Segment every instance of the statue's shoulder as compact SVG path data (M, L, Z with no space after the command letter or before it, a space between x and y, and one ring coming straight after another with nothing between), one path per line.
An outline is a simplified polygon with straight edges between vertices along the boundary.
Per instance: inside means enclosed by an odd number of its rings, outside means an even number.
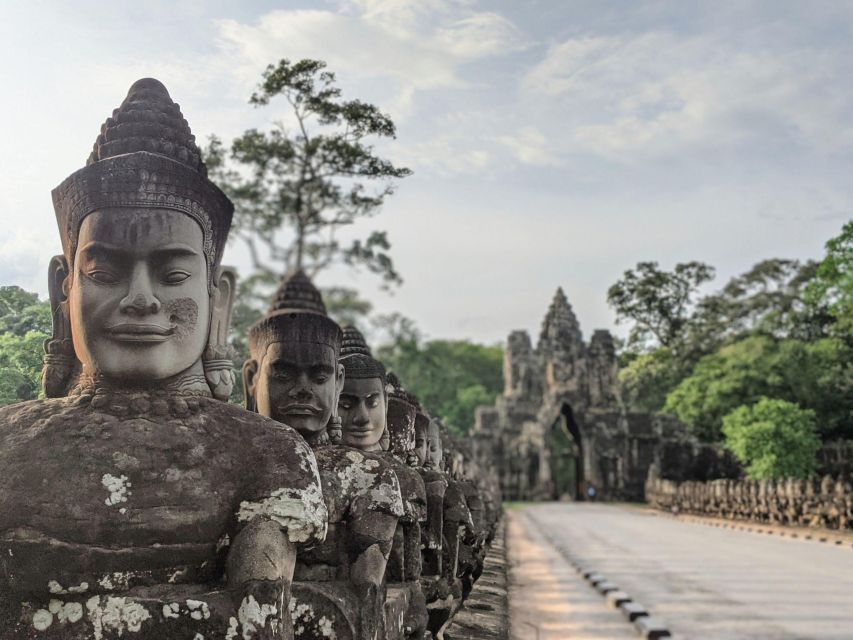
M358 513L371 511L388 513L400 517L403 513L403 507L400 483L392 465L380 454L363 451L343 445L329 445L317 449L316 454L319 467L328 471L324 475L324 489L346 497L350 512Z
M214 399L208 399L202 408L205 421L216 425L217 429L223 431L260 464L265 462L281 469L291 469L292 473L306 475L313 479L317 477L317 467L314 453L299 433L292 427L233 404Z
M73 422L79 411L78 403L70 398L52 398L31 400L0 407L0 438L5 433L15 432L49 423L53 424Z

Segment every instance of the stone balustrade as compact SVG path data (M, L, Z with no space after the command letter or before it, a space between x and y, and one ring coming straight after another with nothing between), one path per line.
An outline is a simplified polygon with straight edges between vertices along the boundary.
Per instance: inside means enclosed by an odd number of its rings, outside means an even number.
M658 509L680 513L688 513L737 520L747 520L772 524L819 527L842 530L853 530L853 489L849 477L825 475L821 479L741 480L720 479L703 482L697 481L676 482L658 477L652 469L645 485L645 497L648 504Z

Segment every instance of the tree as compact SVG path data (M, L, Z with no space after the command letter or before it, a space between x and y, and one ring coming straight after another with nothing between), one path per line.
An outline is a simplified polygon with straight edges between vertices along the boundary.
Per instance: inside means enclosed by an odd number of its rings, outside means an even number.
M849 342L853 341L853 221L848 221L838 236L829 240L826 244L826 255L819 265L814 279L809 285L807 297L813 309L828 311L835 325L832 329L832 333Z
M4 405L37 398L39 394L43 352L42 345L49 334L33 331L29 331L21 337L10 332L0 334L0 405Z
M424 407L434 415L443 419L453 431L460 435L466 433L473 423L476 407L483 405L491 405L503 388L502 366L503 352L501 346L486 346L464 341L435 340L423 342L419 333L410 320L396 314L387 322L386 330L392 337L392 342L382 344L376 351L376 357L397 374L405 388L418 396Z
M713 278L714 268L701 262L678 263L672 272L660 270L657 262L639 262L634 270L625 271L622 278L609 288L607 296L608 302L616 312L617 322L633 321L627 346L644 350L652 344L675 349L688 321L693 297L701 284Z
M205 154L211 176L235 202L234 226L237 236L246 243L257 271L276 276L293 268L303 268L311 277L337 261L381 275L385 286L402 282L388 254L390 244L385 232L377 231L344 247L335 237L340 228L377 213L387 196L393 193L392 180L410 175L410 170L377 156L369 140L396 137L394 122L376 106L356 100L343 100L334 76L322 61L306 59L295 62L284 59L277 64L268 66L249 102L257 107L268 105L274 98L283 97L289 106L290 122L277 124L267 133L252 128L231 143L229 154L220 139L212 138ZM289 239L283 241L280 231L290 231ZM370 190L368 182L380 183Z
M740 406L723 418L723 432L725 436L725 444L744 465L749 477L756 480L790 478L806 478L816 470L816 455L822 444L816 432L816 419L814 411L802 408L791 402L763 397L752 405Z
M24 336L29 330L47 334L51 333L52 321L50 306L48 302L39 301L38 294L29 292L17 286L0 286L0 334L11 333L17 336Z
M731 279L721 291L703 297L697 302L695 310L686 327L684 338L686 345L682 351L691 359L713 352L722 345L752 335L765 335L779 338L796 337L811 339L820 337L822 333L819 325L815 325L816 316L810 312L806 299L807 286L814 276L818 266L816 262L810 260L804 264L794 260L768 259L759 262L746 272Z
M670 349L662 347L645 353L638 354L619 370L618 376L623 399L633 410L654 412L663 409L668 393L684 378L680 364Z
M707 442L720 440L723 417L739 406L753 404L763 397L785 400L814 411L817 417L820 432L824 438L849 437L853 435L853 350L842 341L830 338L809 342L791 339L777 340L767 336L752 336L720 348L716 353L701 358L688 376L667 395L663 411L676 415L690 431Z

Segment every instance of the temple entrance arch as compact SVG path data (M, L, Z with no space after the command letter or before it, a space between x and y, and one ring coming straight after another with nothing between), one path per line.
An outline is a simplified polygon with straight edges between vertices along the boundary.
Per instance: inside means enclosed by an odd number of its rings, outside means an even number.
M553 483L553 499L560 499L567 496L573 500L585 500L584 445L580 429L574 417L571 406L564 402L549 432L549 444L551 468L551 475Z

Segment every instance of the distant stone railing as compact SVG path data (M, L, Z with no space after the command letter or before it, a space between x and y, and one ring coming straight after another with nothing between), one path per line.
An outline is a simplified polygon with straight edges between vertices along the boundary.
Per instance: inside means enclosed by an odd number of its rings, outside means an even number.
M848 478L825 476L820 480L805 480L791 479L776 481L729 480L695 481L676 482L658 477L653 468L645 484L645 497L648 504L655 508L678 513L688 513L721 518L762 522L773 524L820 527L853 531L853 488Z

